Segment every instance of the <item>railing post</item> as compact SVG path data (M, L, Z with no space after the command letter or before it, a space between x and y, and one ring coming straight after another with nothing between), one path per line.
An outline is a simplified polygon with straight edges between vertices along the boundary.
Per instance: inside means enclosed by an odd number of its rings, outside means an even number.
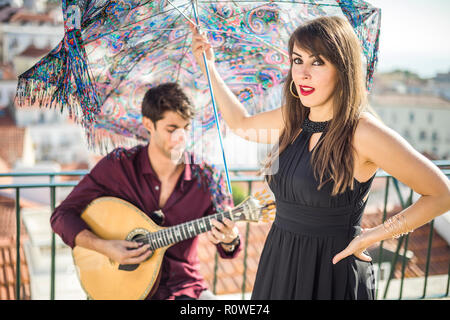
M384 293L383 298L386 299L388 290L389 288L390 282L393 277L395 272L395 268L397 263L398 258L400 249L403 243L404 237L405 236L403 236L399 238L395 254L392 262L391 263L391 269L388 280L386 284L385 290Z
M389 188L390 176L386 177L386 183L384 199L384 206L383 213L382 222L383 224L386 219L387 211L387 204ZM378 292L379 286L378 288L378 283L380 279L382 261L383 251L383 239L380 243L379 250L379 263L378 261L379 268L376 287L376 298L378 298Z
M244 266L243 274L242 293L242 300L246 299L245 298L246 283L247 273L247 268L248 248L248 241L250 229L250 224L248 221L246 224L246 231L244 249L244 262L243 260ZM251 195L252 191L252 181L248 181L248 195Z
M403 236L401 237L400 237L398 241L396 250L395 255L391 263L391 269L386 285L383 297L383 299L387 299L386 298L390 283L394 275L400 249L403 243L405 237ZM402 208L405 209L406 206L403 200L397 179L393 177L393 183L398 195L400 202Z
M400 285L399 300L403 299L402 298L404 281L405 276L406 258L409 238L409 234L408 233L405 237L405 241L404 248L402 264L402 272Z
M55 274L56 270L55 263L56 258L55 257L56 253L55 247L56 249L55 240L55 234L52 230L51 235L51 265L50 286L50 300L55 300ZM56 199L55 192L56 191L54 186L50 186L50 208L51 214L54 212ZM50 183L53 184L54 182L54 175L50 175Z
M445 298L446 297L449 295L450 283L450 262L449 264L448 271L447 286L445 294Z
M402 273L400 287L399 300L403 299L402 298L405 273L406 262L409 237L409 235L408 233L405 237L405 241L404 248L402 264ZM413 190L412 188L410 191L410 195L407 204L407 206L410 206L412 204Z
M428 244L427 256L425 273L424 286L423 292L422 299L425 298L426 295L427 283L429 271L430 258L431 252L431 247L433 238L434 222L434 218L430 223L430 228Z
M21 227L21 221L20 198L20 188L16 187L16 201L15 205L16 213L16 300L20 300L21 275L20 268L21 263L20 258L20 253Z

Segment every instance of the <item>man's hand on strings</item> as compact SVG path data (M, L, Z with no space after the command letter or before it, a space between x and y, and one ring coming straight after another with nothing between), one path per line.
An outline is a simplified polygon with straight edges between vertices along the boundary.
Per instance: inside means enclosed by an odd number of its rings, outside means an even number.
M214 244L225 243L229 243L233 241L239 235L238 230L234 222L227 218L223 219L223 223L215 219L211 219L211 222L214 226L211 231L207 232L207 236L210 241Z

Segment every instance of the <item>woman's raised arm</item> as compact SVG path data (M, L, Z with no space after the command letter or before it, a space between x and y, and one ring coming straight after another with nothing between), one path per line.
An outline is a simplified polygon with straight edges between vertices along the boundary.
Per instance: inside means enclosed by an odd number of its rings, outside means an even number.
M254 115L249 115L247 111L234 94L225 83L215 67L215 62L213 49L204 35L199 34L196 28L191 25L192 35L193 33L192 46L193 55L206 78L206 70L203 57L203 52L205 52L206 60L210 76L211 84L213 90L216 103L226 123L234 133L247 140L262 143L273 143L277 142L282 130L284 127L282 108L278 108L270 111L264 112Z

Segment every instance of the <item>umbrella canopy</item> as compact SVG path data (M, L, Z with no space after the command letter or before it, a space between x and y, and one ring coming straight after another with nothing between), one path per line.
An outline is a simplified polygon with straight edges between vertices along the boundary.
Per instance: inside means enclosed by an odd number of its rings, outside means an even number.
M15 102L20 106L35 104L42 106L66 109L74 119L85 127L90 146L99 149L120 145L131 139L132 143L148 141L148 134L141 124L141 101L147 89L164 82L178 82L195 103L197 115L193 122L190 149L200 150L201 158L209 161L217 152L217 139L222 137L212 128L219 128L220 115L213 105L208 82L196 64L190 48L191 42L189 22L196 22L206 33L214 48L217 68L225 81L251 114L279 107L281 100L281 87L289 69L289 59L287 55L287 45L289 37L296 27L311 19L327 15L347 17L362 44L364 61L367 67L367 86L369 90L376 63L380 25L381 11L363 0L253 1L192 1L188 0L158 1L128 0L62 0L66 34L61 43L33 67L20 76Z

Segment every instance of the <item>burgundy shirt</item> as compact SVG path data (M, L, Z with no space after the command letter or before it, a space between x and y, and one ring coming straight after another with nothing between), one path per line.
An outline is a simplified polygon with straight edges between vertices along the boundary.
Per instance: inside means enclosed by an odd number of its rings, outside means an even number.
M79 183L68 196L54 211L50 220L52 228L62 239L66 244L73 248L76 235L81 231L90 227L80 218L81 214L89 203L98 197L107 196L117 197L129 202L139 208L148 215L152 212L161 209L165 215L163 226L170 226L175 225L215 213L220 206L233 206L231 196L225 195L212 197L213 192L210 186L206 189L200 180L212 176L206 173L205 167L198 164L187 164L174 189L163 208L159 207L161 183L151 166L148 154L148 145L128 149L118 148L100 160L96 165ZM207 285L199 271L200 265L197 253L198 236L180 242L168 248L163 259L159 287L151 299L173 299L177 296L186 295L197 299L202 291L207 289ZM219 255L223 258L234 258L241 250L240 243L232 253L225 252L221 246L217 245ZM224 186L217 183L217 190Z

